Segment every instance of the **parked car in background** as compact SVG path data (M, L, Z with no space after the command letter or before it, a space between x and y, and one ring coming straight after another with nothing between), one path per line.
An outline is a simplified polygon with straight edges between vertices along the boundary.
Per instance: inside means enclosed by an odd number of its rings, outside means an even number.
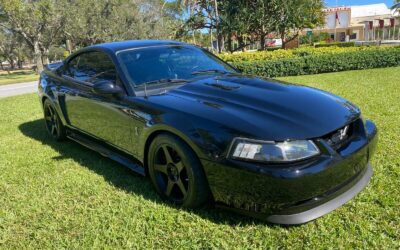
M266 46L269 47L282 47L282 39L267 39L266 42Z
M363 118L359 109L349 101L324 91L274 80L244 75L212 54L198 47L183 43L170 41L127 41L95 45L85 48L71 55L62 63L42 72L39 85L39 99L44 111L44 120L48 131L54 139L61 140L67 137L128 167L139 174L149 176L158 194L167 201L189 208L196 208L212 201L217 205L260 218L273 223L290 224L300 224L317 218L344 204L364 188L372 175L372 169L369 163L377 142L377 129L373 122Z

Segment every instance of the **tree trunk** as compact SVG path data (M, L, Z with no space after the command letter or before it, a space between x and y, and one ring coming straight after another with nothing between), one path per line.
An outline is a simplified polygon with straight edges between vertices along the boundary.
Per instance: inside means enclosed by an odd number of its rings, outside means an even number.
M50 61L48 56L47 55L43 55L42 58L43 65L51 64L50 63Z
M42 54L42 61L44 65L50 64L50 61L48 55L44 54L43 56Z
M238 48L241 48L242 52L245 52L246 50L246 49L243 36L242 35L238 35L237 37L239 45Z
M289 39L285 38L287 37L283 35L282 38L283 36L282 41L282 47L283 49L287 49L287 44L298 37L298 34L295 35Z
M4 67L2 61L0 61L0 64L1 70L4 70Z
M192 32L193 40L193 44L196 44L195 31L194 29Z
M11 70L14 70L15 68L15 63L14 59L10 58L11 59L8 59L10 66Z
M72 47L71 40L67 39L66 42L66 49L69 53L70 55L72 52Z
M222 36L220 29L219 21L218 4L217 0L214 0L215 16L215 24L217 35L217 45L218 53L221 53L222 51L222 44L221 44L223 39Z
M39 46L39 42L37 41L35 41L34 44L33 49L34 47L34 60L36 64L36 71L39 73L44 70L43 69L42 54Z
M283 33L282 31L280 37L282 41L282 49L285 49L286 51L286 45L287 43L285 35L285 34L284 30Z
M47 48L41 47L42 59L43 64L45 64L46 65L50 63L49 56L49 49Z
M232 43L232 39L231 34L228 33L227 42L228 51L231 52L233 51Z
M22 69L23 67L23 61L20 59L18 59L17 64L19 69Z
M224 38L222 34L221 35L220 30L218 30L218 45L219 49L218 47L219 51L218 49L219 53L220 53L225 50L224 47Z
M265 45L266 39L265 41L265 36L263 33L260 38L260 48L263 52L265 49Z

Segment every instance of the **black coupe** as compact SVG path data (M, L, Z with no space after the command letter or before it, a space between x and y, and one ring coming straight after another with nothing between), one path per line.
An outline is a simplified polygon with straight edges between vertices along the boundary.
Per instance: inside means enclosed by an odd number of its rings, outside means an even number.
M244 75L231 66L205 50L192 45L171 41L127 41L95 45L82 49L68 57L63 63L52 65L42 72L39 85L39 98L43 109L47 130L57 141L67 137L104 155L126 166L139 174L149 176L156 190L162 198L175 204L194 209L208 202L276 223L287 224L300 224L317 218L344 204L364 188L372 175L372 169L369 163L377 142L377 128L372 122L363 118L358 108L350 102L332 94L312 88Z

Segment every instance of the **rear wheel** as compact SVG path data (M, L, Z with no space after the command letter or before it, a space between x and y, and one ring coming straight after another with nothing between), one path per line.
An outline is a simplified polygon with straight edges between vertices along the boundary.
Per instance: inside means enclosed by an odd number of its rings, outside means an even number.
M166 134L162 134L155 138L149 148L148 163L149 174L154 187L161 197L175 204L190 208L195 208L200 206L206 202L210 196L209 188L201 165L196 155L190 147L176 136Z
M66 132L65 134L65 128L62 123L59 116L58 115L55 108L52 104L47 98L44 103L44 116L46 127L48 132L55 140L60 141L64 139L65 139Z

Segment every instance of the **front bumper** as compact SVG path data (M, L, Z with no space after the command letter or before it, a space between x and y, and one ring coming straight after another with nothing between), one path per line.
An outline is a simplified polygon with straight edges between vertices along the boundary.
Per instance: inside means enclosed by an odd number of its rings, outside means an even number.
M312 208L303 212L292 214L285 214L271 215L266 218L266 220L272 223L291 225L292 224L302 224L320 217L338 208L358 194L361 191L365 188L373 174L372 167L368 164L367 168L362 174L360 179L352 186L348 190L334 198L323 203L318 206Z
M330 149L323 140L319 141L320 146L327 149L317 159L296 164L291 164L284 167L271 166L228 160L221 162L202 161L213 195L217 205L248 215L266 220L272 223L285 224L301 224L317 218L339 207L351 199L366 186L373 173L369 161L376 148L377 140L377 130L375 125L368 120L365 125L365 132L363 136L357 137L345 147L338 151Z

